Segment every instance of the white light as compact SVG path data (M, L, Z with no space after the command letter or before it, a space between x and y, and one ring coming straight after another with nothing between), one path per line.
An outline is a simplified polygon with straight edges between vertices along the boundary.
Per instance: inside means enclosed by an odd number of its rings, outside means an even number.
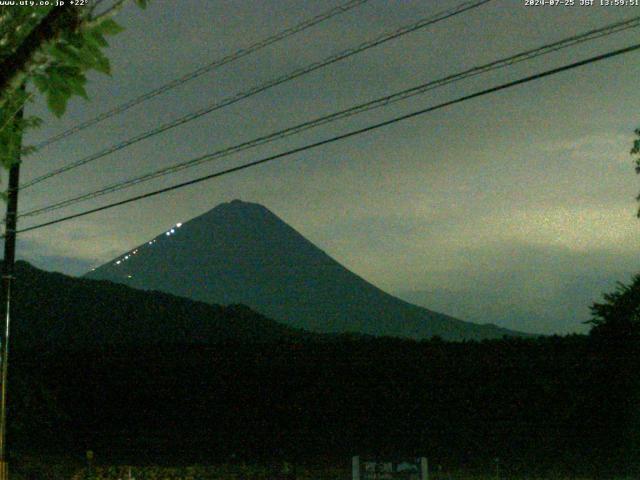
M152 245L153 242L151 241L147 243L150 245Z
M129 259L129 255L126 255L124 258L125 260Z
M175 233L175 229L172 228L170 231L172 234Z
M178 223L177 222L176 227L180 228L182 225L182 223Z
M122 262L120 260L116 262L116 265L118 265Z
M171 232L169 231L165 233L167 234L165 235L170 236L171 234Z
M132 275L128 275L128 278L132 278Z

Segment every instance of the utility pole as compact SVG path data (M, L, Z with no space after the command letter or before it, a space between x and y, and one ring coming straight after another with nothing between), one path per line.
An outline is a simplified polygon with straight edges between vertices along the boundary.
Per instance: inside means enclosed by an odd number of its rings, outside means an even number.
M22 143L21 134L18 139L16 148L17 156L9 171L8 195L5 222L5 233L4 256L2 278L5 308L5 327L2 342L0 402L0 480L8 480L8 468L6 442L6 424L8 363L11 310L11 292L14 275L17 217L19 185L20 159L20 151ZM23 114L22 108L16 116L16 121L21 121Z

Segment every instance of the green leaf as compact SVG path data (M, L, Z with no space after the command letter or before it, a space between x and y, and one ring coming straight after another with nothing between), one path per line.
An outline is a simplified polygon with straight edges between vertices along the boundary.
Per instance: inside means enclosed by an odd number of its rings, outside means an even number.
M86 77L82 74L78 74L75 76L71 76L67 77L67 83L72 93L80 96L86 100L89 99L86 91L84 87L86 81Z
M91 45L98 49L103 47L107 47L108 43L104 37L100 32L94 31L93 30L86 32L85 37L86 42Z
M100 47L90 43L86 43L81 52L82 57L87 64L91 66L87 68L93 68L97 60L104 55Z
M49 87L47 76L41 74L37 74L32 77L33 82L38 89L41 93L45 93L48 91Z
M23 120L24 124L24 128L37 128L41 126L43 122L42 118L35 116L28 116L30 117L25 117Z
M62 75L55 71L51 71L48 76L49 88L48 90L50 94L64 94L68 96L71 94L71 88L67 81L67 76Z
M68 96L61 92L52 90L49 93L47 100L48 105L50 110L59 118L63 115L66 110L66 107Z
M111 75L111 71L109 59L101 53L99 57L100 58L96 58L96 62L94 66L95 69L100 72L109 75Z
M95 27L94 31L104 35L114 35L124 31L124 28L117 23L112 19L106 19L97 26Z
M21 156L24 157L32 154L36 152L37 150L38 149L34 146L26 146L21 148Z
M50 67L46 70L48 72L64 79L71 77L75 77L81 74L81 69L76 66L65 65L54 65Z
M63 37L63 40L69 44L77 48L82 48L84 41L83 35L80 33L72 31L67 31Z
M149 0L135 0L135 2L140 8L144 9L147 7L148 1Z
M72 46L68 44L60 44L53 46L50 50L53 56L62 63L66 63L72 65L83 65L83 60L78 50Z

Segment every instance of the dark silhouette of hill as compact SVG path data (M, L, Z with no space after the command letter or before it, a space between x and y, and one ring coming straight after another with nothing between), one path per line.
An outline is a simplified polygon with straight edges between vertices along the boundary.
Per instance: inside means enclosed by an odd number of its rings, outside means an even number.
M231 341L256 342L268 342L284 340L302 341L311 338L312 334L277 323L241 305L222 307L154 291L143 291L110 282L75 278L61 274L42 271L25 262L18 262L14 294L12 336L17 346L48 345L63 348L84 348L106 344L139 346L161 344L207 344Z
M235 200L216 207L208 212L170 230L87 274L87 278L109 280L142 289L162 291L209 303L230 304L244 304L269 317L295 327L317 332L356 332L373 335L405 337L419 339L437 335L449 340L499 338L503 336L521 334L488 324L473 324L405 302L384 292L345 268L264 207L257 204Z

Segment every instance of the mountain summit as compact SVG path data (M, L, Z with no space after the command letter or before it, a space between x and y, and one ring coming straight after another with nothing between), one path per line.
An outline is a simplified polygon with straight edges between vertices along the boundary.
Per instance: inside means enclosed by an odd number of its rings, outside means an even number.
M164 233L88 273L87 278L109 280L136 288L161 291L209 303L224 304L244 304L269 317L293 326L317 332L351 332L422 339L435 335L451 340L495 338L516 333L490 325L472 324L404 302L382 291L339 264L265 207L258 204L236 200L223 204L183 224L179 223Z

